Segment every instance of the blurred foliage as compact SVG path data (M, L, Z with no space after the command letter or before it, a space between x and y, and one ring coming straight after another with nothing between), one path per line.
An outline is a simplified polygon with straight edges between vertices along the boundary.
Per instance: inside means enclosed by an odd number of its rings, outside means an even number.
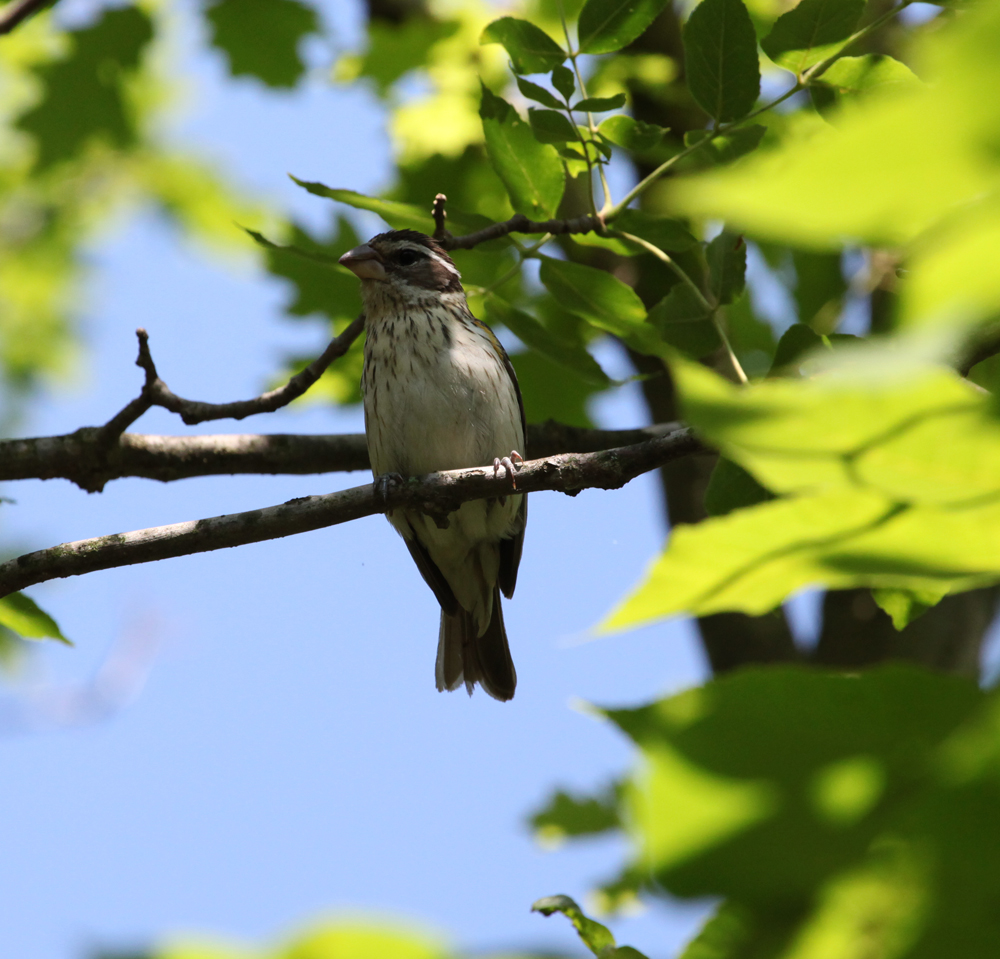
M137 959L390 959L462 959L465 953L456 952L442 940L418 929L409 929L389 921L354 921L344 920L321 923L273 947L261 949L209 940L182 940L166 944ZM477 953L481 959L535 959L530 953ZM118 959L112 953L94 959ZM545 959L560 959L551 953Z
M947 597L1000 582L1000 368L994 351L1000 306L1000 106L1000 6L983 0L944 4L936 17L897 19L909 0L704 0L673 5L659 0L523 0L500 10L486 0L375 1L357 49L338 52L332 80L361 85L387 114L396 172L377 197L344 186L298 181L320 203L335 203L327 232L263 218L203 163L172 151L157 132L174 80L164 63L164 8L154 2L96 7L92 22L64 31L45 13L1 39L0 172L0 365L7 386L27 390L43 375L67 369L86 242L121 208L152 202L188 235L243 244L232 222L248 227L266 272L287 289L286 315L337 332L360 310L356 284L335 259L360 239L351 210L376 214L391 226L432 231L431 200L446 191L449 230L462 235L512 216L590 218L603 227L574 237L512 234L455 254L474 310L518 339L512 353L530 419L588 425L590 398L617 385L595 360L594 345L612 340L659 389L669 383L684 420L721 455L704 494L706 522L679 524L647 576L604 624L618 630L680 614L767 613L804 587L867 589L899 630ZM885 959L995 956L999 948L997 830L1000 712L995 693L945 675L894 666L850 676L783 667L740 672L641 708L601 712L632 741L640 761L630 777L591 797L559 790L531 823L545 842L627 831L636 853L597 898L610 909L638 896L720 897L720 908L686 952L687 959ZM308 0L216 0L202 4L207 37L235 76L293 90L307 74L302 47L324 29ZM180 943L152 953L159 959L453 955L419 933L332 923L269 950ZM569 919L589 951L604 958L641 956L562 895L535 904ZM0 611L0 656L12 648L9 632L59 637L58 627L22 596ZM313 397L356 403L360 344L325 376ZM798 322L768 323L763 280L780 286ZM842 330L849 305L871 321Z

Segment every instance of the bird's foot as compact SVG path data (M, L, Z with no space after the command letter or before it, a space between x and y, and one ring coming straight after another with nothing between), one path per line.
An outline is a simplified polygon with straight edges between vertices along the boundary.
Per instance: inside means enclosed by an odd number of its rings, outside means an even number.
M502 467L505 470L506 474L511 481L512 488L516 490L516 482L515 471L520 469L524 461L520 453L516 451L512 451L509 456L495 458L493 464L493 471L495 478Z
M374 492L382 501L383 506L387 505L390 491L394 487L402 484L404 478L398 473L390 472L374 477L373 482Z

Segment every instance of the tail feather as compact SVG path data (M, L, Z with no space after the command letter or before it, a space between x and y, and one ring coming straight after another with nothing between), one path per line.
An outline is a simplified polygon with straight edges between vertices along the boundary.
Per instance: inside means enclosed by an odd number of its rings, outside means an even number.
M503 620L499 588L495 588L492 615L489 625L481 636L477 636L473 617L462 608L450 615L442 611L436 667L437 687L439 691L456 690L463 682L471 696L476 681L493 698L503 701L513 698L516 685L516 674L510 652Z

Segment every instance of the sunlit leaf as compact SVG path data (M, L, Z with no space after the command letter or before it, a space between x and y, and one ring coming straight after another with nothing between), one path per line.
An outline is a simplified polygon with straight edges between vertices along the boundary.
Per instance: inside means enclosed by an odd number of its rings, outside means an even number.
M32 599L23 593L17 592L0 599L0 624L25 639L38 639L49 638L58 640L71 645L62 633L54 619L40 608Z
M799 75L807 68L823 59L832 52L836 43L849 37L858 24L865 5L865 0L802 0L799 4L777 19L770 33L760 44L772 61Z

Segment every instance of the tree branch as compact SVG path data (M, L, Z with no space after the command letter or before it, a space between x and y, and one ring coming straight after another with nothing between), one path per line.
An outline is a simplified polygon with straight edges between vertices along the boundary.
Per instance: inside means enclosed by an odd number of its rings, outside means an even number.
M333 339L320 357L282 386L252 399L218 404L183 399L174 394L159 376L149 348L149 335L142 327L136 331L139 342L139 352L136 363L147 375L141 395L131 402L102 428L101 441L108 445L112 444L132 422L153 406L159 406L179 415L185 424L192 425L207 421L226 418L241 419L258 413L271 412L285 406L306 392L320 377L332 362L344 355L363 329L365 317L361 314L344 331Z
M383 497L372 483L335 493L299 498L273 507L73 542L30 553L0 565L0 597L48 580L101 570L252 543L331 526L397 508L419 509L446 524L448 514L465 501L510 495L514 482L502 471L495 473L493 467L478 467L413 477L389 484ZM667 462L706 449L687 428L681 428L663 436L632 445L591 453L572 453L526 461L516 475L516 491L525 493L551 489L573 495L585 488L613 489Z
M170 436L124 433L109 448L102 445L102 427L86 427L66 435L0 441L0 481L61 478L70 480L87 492L100 492L108 481L128 477L139 477L167 482L202 476L247 474L298 475L353 471L370 468L365 434L319 435L298 434ZM678 429L676 422L632 430L590 430L551 421L528 427L526 457L537 458L572 452L591 452L642 441Z
M454 236L446 231L437 241L447 250L458 249L471 249L481 243L496 239L513 233L532 234L549 234L558 235L593 232L604 233L603 223L597 218L589 214L571 219L553 219L545 221L532 221L522 214L515 214L509 220L491 225L475 232L461 236ZM438 217L439 203L437 197L432 211L437 223ZM438 194L441 199L440 212L443 216L444 210L443 195Z
M25 20L46 7L53 4L56 0L16 0L0 10L0 35L7 34L11 32Z

